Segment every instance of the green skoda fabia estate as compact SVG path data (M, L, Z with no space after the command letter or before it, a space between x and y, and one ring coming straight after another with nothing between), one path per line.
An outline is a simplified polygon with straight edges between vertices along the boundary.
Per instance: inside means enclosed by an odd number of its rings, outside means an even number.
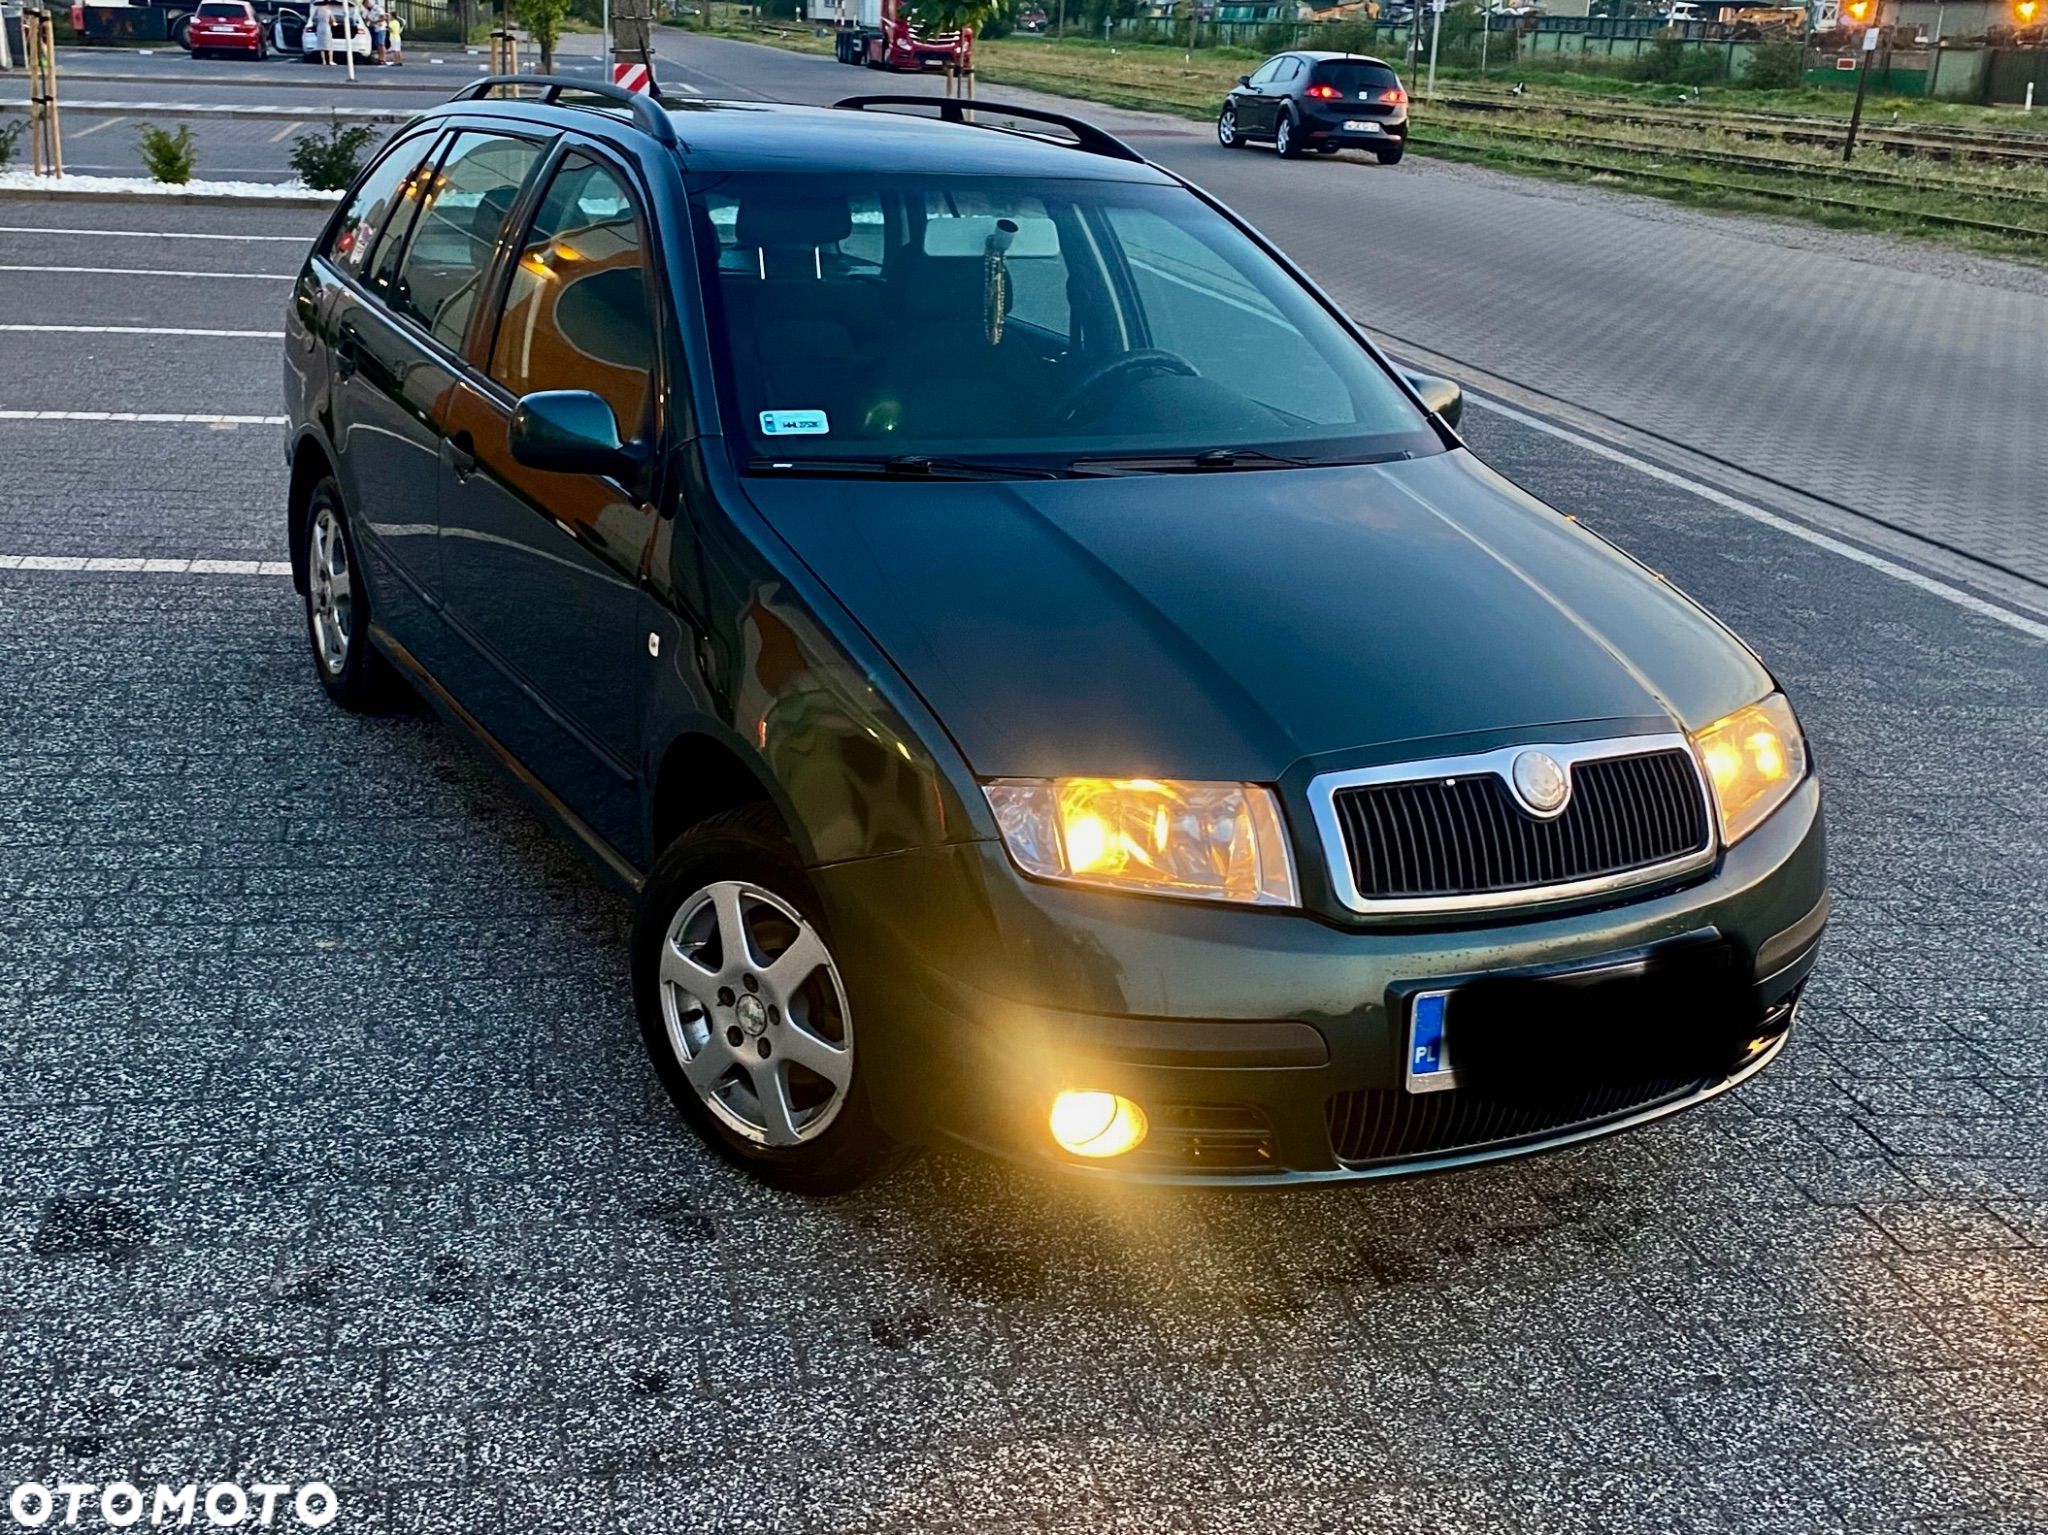
M479 744L637 901L632 980L652 1062L685 1119L720 1153L793 1188L848 1188L919 1142L944 1141L1094 1177L1251 1184L1371 1177L1516 1154L1634 1125L1715 1096L1767 1065L1786 1038L1828 914L1820 797L1796 714L1761 661L1714 619L1613 547L1493 473L1460 444L1456 387L1400 372L1277 250L1209 197L1084 122L989 104L919 116L904 98L857 98L832 109L649 100L606 87L486 80L407 125L343 201L297 279L288 314L289 536L318 679L340 704L364 708L402 678Z

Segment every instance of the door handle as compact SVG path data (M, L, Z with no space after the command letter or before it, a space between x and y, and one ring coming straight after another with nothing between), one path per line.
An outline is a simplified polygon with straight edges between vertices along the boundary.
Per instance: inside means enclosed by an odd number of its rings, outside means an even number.
M445 441L444 450L458 481L465 481L476 468L478 463L474 448L474 442L469 432L463 430L456 433Z
M360 333L352 323L344 322L339 327L334 354L336 368L341 378L345 381L355 373L359 364Z

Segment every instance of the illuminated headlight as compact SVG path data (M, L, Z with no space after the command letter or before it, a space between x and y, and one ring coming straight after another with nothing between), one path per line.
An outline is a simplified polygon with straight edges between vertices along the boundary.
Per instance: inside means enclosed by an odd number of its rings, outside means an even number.
M1025 872L1042 878L1159 895L1280 906L1298 905L1299 896L1277 799L1269 787L1240 783L1074 777L1048 780L1001 779L983 786L1011 856Z
M1724 845L1733 845L1754 830L1788 798L1807 774L1808 760L1802 732L1786 698L1775 694L1737 711L1692 734L1691 738L1709 778L1717 808Z

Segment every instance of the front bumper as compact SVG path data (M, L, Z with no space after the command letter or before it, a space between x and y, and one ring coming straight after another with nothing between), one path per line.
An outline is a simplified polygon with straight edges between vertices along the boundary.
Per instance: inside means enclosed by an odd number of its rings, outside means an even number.
M1272 1183L1374 1177L1527 1152L1627 1127L1715 1096L1774 1058L1816 955L1828 910L1818 785L1810 780L1771 820L1692 883L1600 908L1483 925L1387 926L1102 893L1025 881L995 843L959 844L815 870L858 1021L870 1097L884 1126L903 1139L949 1141L1090 1176L1161 1182ZM1743 1015L1729 1026L1755 1045L1706 1076L1586 1090L1546 1103L1482 1103L1464 1091L1407 1093L1404 994L1422 981L1582 965L1709 939L1725 946L1743 986ZM1065 1156L1044 1132L1050 1096L1068 1086L1118 1091L1143 1105L1154 1129L1144 1148L1104 1164Z

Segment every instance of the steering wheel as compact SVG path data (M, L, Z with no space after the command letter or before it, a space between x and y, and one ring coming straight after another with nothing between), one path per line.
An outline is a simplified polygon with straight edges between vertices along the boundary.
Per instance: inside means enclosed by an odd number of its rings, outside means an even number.
M1063 427L1072 425L1082 414L1082 408L1094 394L1111 382L1135 375L1154 374L1194 377L1199 376L1198 370L1180 354L1158 348L1144 348L1116 355L1094 368L1073 387L1056 415L1056 423Z

